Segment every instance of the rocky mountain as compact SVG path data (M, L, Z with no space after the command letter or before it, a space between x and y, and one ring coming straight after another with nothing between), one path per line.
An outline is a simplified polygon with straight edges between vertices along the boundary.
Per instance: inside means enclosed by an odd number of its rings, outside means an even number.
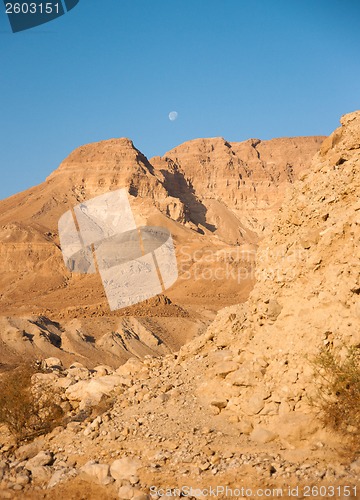
M360 347L359 329L360 325L359 305L360 274L358 264L360 235L359 200L360 178L359 174L360 156L360 112L342 116L341 125L323 144L318 154L314 157L311 168L301 174L299 179L285 197L283 204L260 245L257 254L256 283L246 303L222 310L208 330L206 336L181 350L184 355L191 350L208 358L217 349L227 350L229 372L223 377L224 365L214 366L209 372L212 382L217 370L219 395L225 409L251 416L260 423L279 429L279 421L285 417L289 421L309 412L309 398L312 394L313 374L308 360L325 345L336 348L347 346ZM231 388L233 384L242 388L236 398L232 397Z
M50 434L11 452L3 463L3 487L8 492L18 490L31 496L34 487L42 488L43 498L58 498L86 493L88 498L149 499L170 488L174 497L184 496L184 485L191 487L190 498L204 498L204 489L215 488L220 499L235 496L253 498L261 496L310 497L357 498L360 475L360 459L349 455L346 442L325 427L310 402L317 389L311 360L325 345L330 353L337 349L342 356L346 356L345 346L359 349L359 304L360 276L358 263L360 236L360 111L341 117L341 127L325 140L308 169L301 171L259 244L255 285L246 302L222 309L205 332L173 353L161 357L147 356L143 359L131 359L115 370L104 366L89 370L77 363L64 369L60 360L48 359L45 364L46 372L32 378L37 391L48 384L59 392L70 422ZM10 444L3 435L3 450L11 451ZM110 405L101 411L101 400L107 397Z
M271 141L250 140L243 143L229 143L220 138L190 141L159 157L149 160L127 139L114 139L80 147L70 154L44 183L0 202L0 237L1 275L0 313L3 326L1 336L1 362L10 364L23 355L39 357L56 355L64 360L77 359L92 365L101 361L113 366L133 355L171 352L204 330L218 309L245 299L253 283L254 252L264 227L278 209L285 190L309 164L309 160L319 148L322 141L320 137L277 139ZM62 214L84 200L124 187L128 190L131 205L137 225L159 225L169 228L175 242L180 279L165 295L119 311L110 312L99 275L87 276L71 273L65 268L59 244L57 224Z
M252 228L257 234L261 232L271 219L274 210L280 206L286 186L294 182L302 170L307 168L324 137L297 137L276 139L269 141L262 141L258 139L250 139L244 142L230 143L221 138L210 139L198 139L187 142L173 149L160 158L156 157L151 159L152 164L163 173L168 191L184 199L186 207L190 210L190 217L212 228L219 236L232 243L239 243L249 238L243 235ZM192 189L196 197L202 201L203 209L194 205L187 194ZM227 213L230 220L225 224L220 223ZM243 225L239 230L238 223L239 219Z

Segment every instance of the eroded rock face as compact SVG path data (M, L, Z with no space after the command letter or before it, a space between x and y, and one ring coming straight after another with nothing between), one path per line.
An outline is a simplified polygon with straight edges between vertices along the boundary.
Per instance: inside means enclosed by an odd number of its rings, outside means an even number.
M256 274L257 282L246 303L221 311L207 333L212 342L205 341L201 350L193 344L183 347L181 352L186 360L190 354L189 348L198 355L206 353L208 359L214 349L228 349L227 364L239 363L239 368L223 377L221 370L211 382L218 392L222 392L228 403L222 411L230 410L239 416L245 415L273 432L282 427L281 438L287 442L297 442L308 439L318 431L320 425L311 419L312 410L309 399L316 396L311 359L324 347L360 346L360 325L359 304L360 276L359 272L360 214L359 196L360 188L360 111L341 118L342 126L329 137L313 160L311 168L303 173L286 196L283 204L258 249ZM240 389L237 399L231 396L229 382ZM292 430L283 425L285 420L293 423Z
M295 182L300 172L309 166L312 158L319 148L324 137L298 137L276 139L265 141L253 138L243 142L228 142L222 138L198 139L187 142L167 152L164 156L151 159L152 164L164 174L164 184L168 191L182 199L189 209L190 217L194 219L196 214L200 217L203 208L203 225L212 225L216 227L220 236L231 238L231 227L221 227L222 213L227 209L237 217L248 230L252 229L259 234L272 216L272 211L280 206L286 186ZM200 200L203 207L196 205ZM189 195L193 192L193 198Z

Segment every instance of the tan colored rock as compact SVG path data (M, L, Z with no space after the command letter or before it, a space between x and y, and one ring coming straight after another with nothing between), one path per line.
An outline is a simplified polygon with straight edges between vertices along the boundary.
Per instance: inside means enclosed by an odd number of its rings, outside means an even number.
M137 358L130 358L126 363L119 367L116 371L117 374L125 376L134 375L135 375L140 371L141 371L144 366L141 360Z
M126 457L114 461L110 467L110 473L113 478L118 481L125 479L129 479L132 476L136 476L139 468L140 468L141 464L139 460Z
M243 403L242 408L246 415L250 415L249 416L258 414L264 408L265 404L265 402L263 398L257 394L254 394L249 400Z
M250 438L254 441L260 444L265 444L275 440L277 438L277 434L267 429L260 427L255 427L253 431L250 434Z
M53 455L51 452L47 451L41 451L36 455L32 458L29 459L26 463L26 469L30 470L30 471L35 467L42 466L46 466L52 463L53 461Z
M236 386L244 386L242 387L255 386L263 377L263 373L259 370L254 370L252 363L243 363L238 370L234 371L227 376L226 379L227 382Z
M111 367L104 365L101 365L94 367L95 375L97 377L101 377L107 375L112 374L113 371Z
M38 439L38 440L19 446L16 450L15 454L17 458L21 461L31 459L38 455L42 450L44 446L44 442L43 439Z
M271 319L275 321L281 312L282 308L282 306L274 299L272 299L270 300L269 301L266 309L266 313L269 319Z
M252 432L253 428L253 424L248 420L247 420L241 418L239 422L237 427L238 427L240 434L249 434Z
M92 480L93 480L99 484L104 485L110 484L113 480L109 473L110 472L110 468L108 464L102 464L94 462L90 462L81 467L80 471L88 476Z
M101 399L104 395L108 395L117 387L123 385L123 378L118 375L107 375L102 377L98 377L90 380L82 380L68 387L65 394L70 401L76 400L87 404L93 406L99 403Z
M31 473L32 483L36 485L41 484L39 485L47 484L51 478L51 469L48 467L38 465L40 466L35 466L31 468Z
M52 357L44 360L45 367L48 368L62 368L62 363L60 359L58 358Z
M225 361L218 363L214 366L213 371L214 375L220 377L225 378L228 374L237 370L239 366L237 362L231 361Z
M274 428L281 438L291 444L297 443L303 440L308 439L315 434L319 427L319 422L315 419L313 415L308 415L297 412L293 412L285 416L278 418L274 423Z

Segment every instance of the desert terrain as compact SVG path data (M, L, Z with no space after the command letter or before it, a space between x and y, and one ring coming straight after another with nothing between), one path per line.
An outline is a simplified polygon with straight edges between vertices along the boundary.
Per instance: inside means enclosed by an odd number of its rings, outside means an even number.
M345 429L326 426L318 409L320 385L313 360L322 352L335 353L343 363L350 350L357 355L360 344L359 260L360 226L360 111L343 116L339 127L328 137L307 137L229 142L222 138L198 139L180 145L160 157L148 159L127 139L113 139L79 147L42 184L0 202L1 297L0 361L4 377L25 360L38 362L39 370L32 378L32 391L40 399L51 392L63 415L51 432L18 442L4 425L0 434L0 498L141 499L168 497L208 498L216 487L216 498L359 498L360 461L358 444L359 402L354 396L353 413L344 414ZM164 225L173 235L180 278L165 294L116 312L109 309L99 275L72 274L64 265L57 226L60 216L77 204L118 188L126 188L137 225ZM321 364L319 374L327 373Z
M0 337L0 363L11 365L24 355L39 358L55 356L67 363L78 361L92 368L101 362L116 367L130 357L171 353L205 330L220 308L246 300L253 285L255 252L264 230L278 208L287 186L292 184L319 148L323 138L309 137L267 141L253 140L231 144L220 138L189 141L160 157L149 160L127 139L114 139L79 147L40 185L0 202L0 233L1 271L0 320L2 325ZM166 294L122 310L110 312L99 275L84 275L70 272L64 264L59 241L58 220L65 212L83 201L119 188L126 188L137 226L163 226L170 230L176 249L179 279Z

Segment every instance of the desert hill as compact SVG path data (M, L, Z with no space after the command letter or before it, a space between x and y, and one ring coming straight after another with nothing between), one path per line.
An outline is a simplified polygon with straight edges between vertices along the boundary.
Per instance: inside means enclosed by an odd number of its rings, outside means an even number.
M229 143L220 138L190 141L159 157L149 160L127 139L113 139L83 146L72 152L42 184L0 202L0 232L1 278L0 313L2 317L2 362L15 362L19 355L38 357L56 355L65 361L76 359L93 365L101 361L113 366L133 355L171 352L204 330L219 308L245 300L253 284L254 251L265 227L278 209L286 189L309 164L310 158L319 150L323 137L276 139L272 141L249 140L242 143ZM127 189L137 225L160 225L169 228L175 241L180 276L178 282L165 295L114 313L109 311L99 275L85 276L71 273L65 268L59 244L57 224L61 215L77 204L101 194L123 187ZM129 318L136 318L131 325L128 329Z

